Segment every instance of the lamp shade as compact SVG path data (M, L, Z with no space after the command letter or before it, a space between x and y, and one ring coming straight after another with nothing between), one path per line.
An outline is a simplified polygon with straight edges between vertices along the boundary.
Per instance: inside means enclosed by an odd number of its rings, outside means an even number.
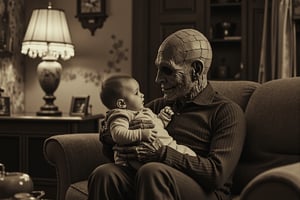
M61 59L66 60L74 56L74 47L72 43L70 34L64 11L59 9L52 9L50 5L47 9L37 9L33 10L27 29L26 33L23 40L22 45L21 53L26 54L30 57L34 58L39 57L53 57L57 59L60 57Z

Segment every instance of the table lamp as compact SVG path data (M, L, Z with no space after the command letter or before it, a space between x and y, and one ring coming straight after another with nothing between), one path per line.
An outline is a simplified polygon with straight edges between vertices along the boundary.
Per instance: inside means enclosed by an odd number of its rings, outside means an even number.
M32 58L40 57L42 61L37 68L37 75L41 87L45 93L44 99L45 103L36 114L40 116L60 116L63 114L54 103L55 98L54 93L58 87L60 80L62 69L61 63L57 62L59 57L64 60L70 59L74 54L74 47L72 43L69 30L64 11L59 9L53 9L50 2L47 9L37 9L33 10L22 44L21 54L27 54Z

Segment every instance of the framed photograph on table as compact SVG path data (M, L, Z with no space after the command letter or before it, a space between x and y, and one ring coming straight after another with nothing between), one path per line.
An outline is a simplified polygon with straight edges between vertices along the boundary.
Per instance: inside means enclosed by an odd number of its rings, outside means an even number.
M89 95L87 96L73 96L72 98L70 111L70 115L73 116L85 116L89 114L88 112L89 104L89 100L90 96Z
M10 114L10 98L8 97L0 96L0 116L9 116Z

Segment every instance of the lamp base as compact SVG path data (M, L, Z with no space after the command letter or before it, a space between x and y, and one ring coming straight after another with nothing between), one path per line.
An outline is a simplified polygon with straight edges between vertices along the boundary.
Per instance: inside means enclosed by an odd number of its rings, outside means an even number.
M60 64L54 60L51 60L51 57L45 57L42 62L38 65L37 71L39 82L42 88L46 95L42 98L44 99L45 103L40 109L37 113L38 116L61 116L62 112L59 111L57 106L53 104L56 97L54 96L54 92L57 88L59 84L62 70L62 68Z
M40 116L62 116L62 112L57 110L58 111L52 110L54 111L46 110L41 110L35 113L37 114L35 115Z
M46 104L44 104L36 114L38 116L61 116L62 114L62 112L57 109L59 108L55 105L54 105L53 101L56 99L55 96L44 96L43 99L45 100Z

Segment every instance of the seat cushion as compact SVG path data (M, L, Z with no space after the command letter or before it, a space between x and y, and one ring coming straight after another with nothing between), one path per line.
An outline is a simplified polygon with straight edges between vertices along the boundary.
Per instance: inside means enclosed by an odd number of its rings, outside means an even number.
M66 200L86 200L88 196L88 192L87 185L88 181L86 180L84 181L77 182L73 184L71 184L66 193Z

